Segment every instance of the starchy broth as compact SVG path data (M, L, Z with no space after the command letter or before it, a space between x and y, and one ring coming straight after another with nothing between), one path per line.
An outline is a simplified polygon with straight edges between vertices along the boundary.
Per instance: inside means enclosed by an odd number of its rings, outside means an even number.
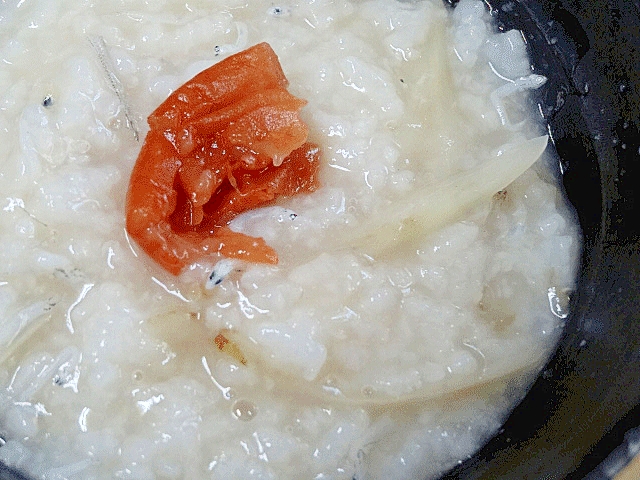
M90 5L78 0L23 2L0 10L0 363L0 461L36 478L298 478L337 479L434 478L472 453L495 432L554 347L567 315L580 245L579 227L560 187L544 129L529 94L546 81L531 68L520 32L496 32L481 1L463 0L451 12L440 1L317 1L275 4L240 2L118 1ZM278 253L278 265L253 264L211 256L173 276L154 263L125 232L125 199L129 177L148 129L145 118L179 86L210 65L259 42L268 42L277 53L292 94L309 102L300 113L321 153L320 189L239 215L229 227L263 240Z

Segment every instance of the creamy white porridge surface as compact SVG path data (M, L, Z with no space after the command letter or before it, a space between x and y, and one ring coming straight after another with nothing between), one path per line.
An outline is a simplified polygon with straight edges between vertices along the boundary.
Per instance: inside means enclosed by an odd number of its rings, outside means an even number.
M438 1L318 1L281 3L229 1L134 1L28 0L0 9L0 461L36 478L220 479L265 478L370 479L433 478L473 453L498 427L553 347L562 327L577 267L580 238L577 223L558 186L558 174L546 153L522 175L503 172L539 157L547 142L526 94L546 81L531 69L520 32L496 33L481 1L464 0L451 12ZM145 118L175 89L203 69L258 42L268 42L277 53L293 94L309 101L301 113L321 151L320 189L236 217L231 227L262 238L280 254L278 266L204 260L176 278L157 267L124 232L125 199L130 173L148 128ZM246 360L217 348L213 338L222 331ZM222 272L219 286L204 288L213 267Z

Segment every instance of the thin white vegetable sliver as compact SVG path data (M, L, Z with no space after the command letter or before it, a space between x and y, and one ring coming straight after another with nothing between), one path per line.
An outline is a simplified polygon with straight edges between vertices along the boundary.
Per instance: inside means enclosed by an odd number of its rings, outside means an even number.
M494 194L504 189L533 165L540 157L546 148L548 140L546 135L537 138L503 146L496 155L478 166L455 176L431 188L428 192L417 194L397 205L388 208L358 231L351 233L348 240L340 244L363 248L367 254L375 256L400 243L416 238L420 238L460 218L468 211L482 202L490 200Z
M399 243L420 238L458 219L481 202L490 201L494 194L506 188L534 164L545 151L548 141L548 135L513 144L507 144L500 148L496 155L474 168L454 176L439 184L431 187L427 193L420 192L404 200L401 205L391 207L356 231L336 240L332 247L337 248L350 247L371 255L382 253ZM543 360L535 355L520 358L507 365L497 368L489 366L481 376L474 374L466 378L433 383L404 394L365 396L359 389L351 390L347 387L336 394L290 377L281 386L292 394L302 394L306 397L316 397L337 405L357 405L361 407L385 407L407 403L435 401L483 389L502 388L503 380L525 375ZM250 343L243 343L243 351L253 351ZM259 358L262 352L253 350L255 358ZM270 368L267 360L264 368Z
M0 326L0 364L28 337L30 333L49 318L45 315L53 308L57 300L51 299L37 302L23 309L7 319Z
M399 243L420 238L458 219L481 202L489 201L496 192L504 189L527 170L540 158L548 143L548 135L529 140L505 145L491 158L474 168L454 176L443 182L430 188L426 193L419 192L403 200L401 204L390 207L360 229L338 240L332 245L337 248L349 246L371 255L382 253ZM500 381L518 374L522 375L538 362L540 358L522 358L505 368L489 369L480 377L473 375L466 379L429 385L409 393L398 395L385 395L368 398L359 391L344 390L338 395L327 394L323 389L317 390L307 384L298 384L296 380L288 379L287 386L308 396L317 396L333 403L366 406L381 406L411 402L421 402L462 394L471 389L491 388L495 381L498 386ZM244 345L247 351L251 350L250 345ZM261 352L254 352L258 358Z

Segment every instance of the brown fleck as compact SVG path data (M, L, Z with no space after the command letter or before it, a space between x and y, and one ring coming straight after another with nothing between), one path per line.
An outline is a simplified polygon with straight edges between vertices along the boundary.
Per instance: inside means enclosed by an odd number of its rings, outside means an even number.
M507 197L507 193L508 193L506 189L504 189L499 191L493 195L493 200L497 202L503 202L505 201Z

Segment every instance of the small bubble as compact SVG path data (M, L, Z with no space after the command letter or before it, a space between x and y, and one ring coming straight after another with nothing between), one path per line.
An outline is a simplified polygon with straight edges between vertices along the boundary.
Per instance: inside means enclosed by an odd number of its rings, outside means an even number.
M583 89L585 94L588 94L589 92L589 84L587 83L585 83Z
M48 107L52 105L53 103L53 99L51 95L46 95L43 100L42 104L44 107Z
M551 45L555 45L557 43L557 39L558 38L554 37L550 39L550 43Z
M233 404L232 409L233 415L238 419L244 421L250 421L255 417L257 413L257 409L256 405L252 402L247 400L238 400Z
M137 370L132 373L132 379L137 382L141 381L143 377L143 375L142 371L138 370Z
M373 387L369 386L366 386L362 388L362 393L365 397L370 398L373 396L374 392L374 391Z
M612 141L612 145L615 146L618 144L619 140L617 138L613 138Z
M625 84L620 84L619 89L620 92L622 93L626 91L627 87Z
M622 145L621 143L621 148L624 150L626 150L627 147L625 143L623 143Z

